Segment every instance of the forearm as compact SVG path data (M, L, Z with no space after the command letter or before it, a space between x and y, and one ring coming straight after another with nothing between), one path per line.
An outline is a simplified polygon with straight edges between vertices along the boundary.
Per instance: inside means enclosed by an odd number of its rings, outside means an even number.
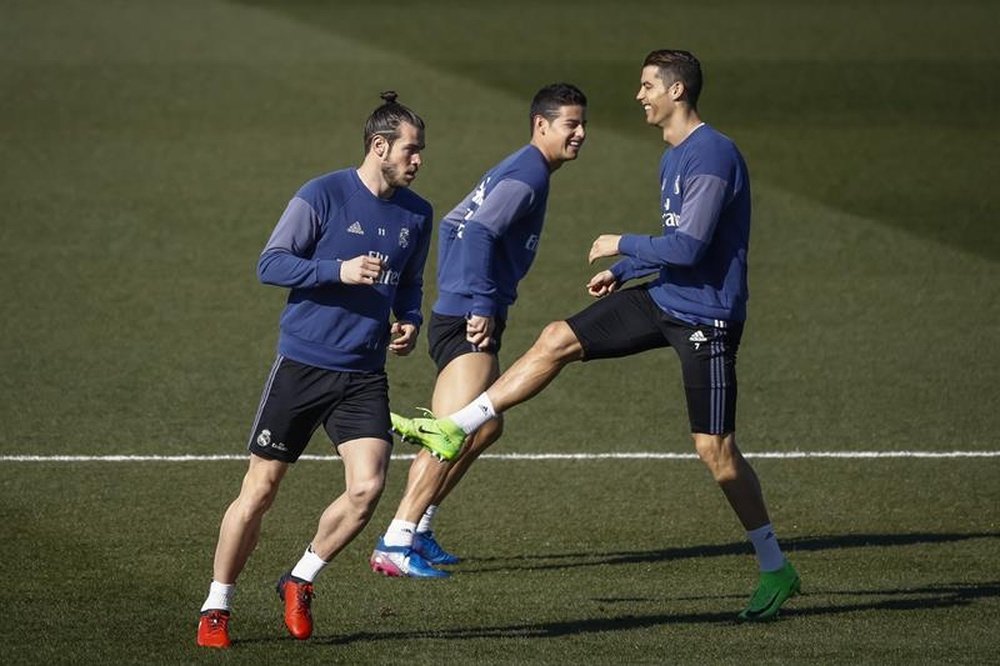
M698 262L705 251L706 244L678 230L666 236L655 237L629 234L623 235L619 242L619 252L647 267L660 267L668 265L690 266Z
M617 280L619 284L657 272L661 267L656 264L643 262L633 257L626 256L611 266L610 270Z
M283 248L268 248L262 254L258 262L257 271L258 277L262 283L272 285L293 288L306 288L339 283L341 260L326 260L306 259L295 255Z

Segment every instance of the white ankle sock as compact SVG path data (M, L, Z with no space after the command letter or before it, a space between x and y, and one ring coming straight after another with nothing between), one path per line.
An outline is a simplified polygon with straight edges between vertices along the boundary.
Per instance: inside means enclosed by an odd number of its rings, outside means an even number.
M399 546L408 547L412 546L414 533L416 528L416 523L397 519L393 519L384 536L383 540L386 546Z
M467 434L470 434L487 422L497 416L493 405L485 391L472 402L448 417L453 421Z
M305 552L302 557L291 571L291 576L307 582L313 582L320 572L328 563L317 555L312 549L311 544Z
M421 533L432 532L432 522L438 509L437 505L429 505L416 528L416 532Z
M231 611L232 598L235 590L235 584L225 584L219 583L213 580L210 585L209 593L201 609L201 612L218 609L219 610Z
M773 530L772 525L769 523L746 533L753 544L759 565L760 571L765 572L775 571L781 568L784 564L785 559Z

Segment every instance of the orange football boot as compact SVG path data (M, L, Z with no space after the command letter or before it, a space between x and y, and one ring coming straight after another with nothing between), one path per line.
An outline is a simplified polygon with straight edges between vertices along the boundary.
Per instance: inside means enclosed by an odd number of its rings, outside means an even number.
M284 619L286 627L292 636L299 640L306 640L312 635L313 625L311 610L311 602L314 595L313 584L293 577L290 572L283 575L279 580L276 587L279 596L284 601Z
M201 614L198 627L197 644L202 647L223 648L230 648L230 640L228 630L228 625L230 617L230 612L223 610L208 610Z

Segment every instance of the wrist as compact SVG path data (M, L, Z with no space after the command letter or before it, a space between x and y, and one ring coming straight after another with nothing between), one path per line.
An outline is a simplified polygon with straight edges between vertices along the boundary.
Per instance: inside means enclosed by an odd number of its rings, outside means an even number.
M316 276L318 285L339 283L343 281L341 273L343 262L339 260L319 260L317 264Z

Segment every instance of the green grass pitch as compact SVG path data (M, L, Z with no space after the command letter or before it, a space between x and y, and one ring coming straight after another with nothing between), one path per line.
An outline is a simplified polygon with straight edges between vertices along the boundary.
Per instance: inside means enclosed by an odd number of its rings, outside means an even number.
M9 456L239 454L272 356L283 292L255 282L255 259L294 189L314 175L361 161L361 125L383 89L393 89L428 121L425 167L414 186L442 215L497 160L528 139L527 102L537 87L561 78L579 84L591 98L588 141L579 160L554 175L545 235L505 337L504 363L523 352L544 324L585 306L586 252L598 232L657 232L656 164L663 145L633 100L642 58L653 47L689 48L706 67L701 113L743 148L754 179L750 317L741 352L740 442L746 452L997 451L1000 426L1000 238L999 233L1000 55L994 2L619 2L294 2L6 1L0 7L0 484L0 663L990 663L1000 651L1000 458L754 459L781 539L803 576L804 590L772 625L740 627L731 621L753 586L753 557L721 495L696 460L482 460L443 510L438 526L444 543L468 558L447 582L388 580L367 571L369 549L395 509L409 463L398 460L372 525L318 578L315 639L297 644L283 630L272 582L302 552L320 510L343 487L339 461L304 461L289 474L238 589L231 652L209 653L194 647L195 617L208 585L218 522L243 473L244 462L14 462ZM499 453L691 452L677 366L669 352L570 368L539 397L511 412ZM416 355L389 363L394 407L426 405L434 373L422 339ZM318 436L309 453L330 452Z

